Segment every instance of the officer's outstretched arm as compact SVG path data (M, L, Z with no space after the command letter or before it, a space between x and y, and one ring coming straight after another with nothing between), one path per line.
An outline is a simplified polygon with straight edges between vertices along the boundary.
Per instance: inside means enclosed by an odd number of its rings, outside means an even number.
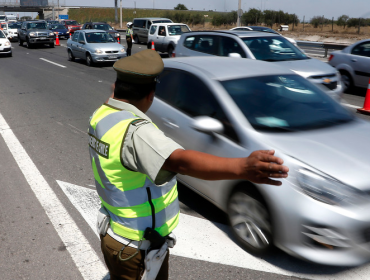
M253 152L249 157L243 158L223 158L191 150L184 150L178 149L173 152L165 162L161 169L206 180L240 179L245 179L257 183L276 185L281 185L280 181L273 180L270 178L286 178L288 175L289 168L283 165L283 159L274 156L275 151L273 150L266 151L262 150Z

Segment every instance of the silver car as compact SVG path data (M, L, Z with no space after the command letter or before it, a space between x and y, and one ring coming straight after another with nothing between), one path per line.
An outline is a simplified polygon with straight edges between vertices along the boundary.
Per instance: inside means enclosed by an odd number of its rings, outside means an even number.
M256 150L274 149L290 169L289 177L283 180L280 187L257 184L241 180L207 181L178 174L178 179L227 213L232 229L242 246L252 253L266 253L274 244L291 255L322 264L339 265L357 265L370 260L370 159L370 124L353 115L318 87L291 71L275 64L253 60L215 57L190 57L164 60L165 69L159 77L154 102L148 113L152 120L167 135L186 148L224 157L244 157Z
M240 31L227 30L223 31L200 31L183 34L180 39L176 47L175 52L175 57L198 56L227 56L247 58L266 61L283 66L308 79L313 83L320 84L327 88L329 93L339 96L343 93L343 88L339 72L320 60L309 57L287 39L279 35L265 32L249 31Z
M368 38L367 40L363 40L349 46L342 50L332 52L329 58L329 64L339 70L341 74L345 89L347 91L354 86L363 87L367 88L369 84L370 74L370 41Z
M113 62L127 56L123 46L114 39L108 32L101 30L87 30L79 30L74 32L72 38L68 39L67 43L67 47L68 57L71 62L78 58L86 60L86 64L89 66L93 66L94 63L109 62Z

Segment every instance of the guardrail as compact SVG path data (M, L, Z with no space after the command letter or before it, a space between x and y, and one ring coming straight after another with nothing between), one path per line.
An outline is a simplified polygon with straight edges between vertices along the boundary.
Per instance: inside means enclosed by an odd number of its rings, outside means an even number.
M320 42L299 41L297 41L297 42L298 46L300 46L310 48L321 48L325 49L325 53L324 57L327 57L328 53L328 50L341 50L347 47L348 45L341 44L337 44Z

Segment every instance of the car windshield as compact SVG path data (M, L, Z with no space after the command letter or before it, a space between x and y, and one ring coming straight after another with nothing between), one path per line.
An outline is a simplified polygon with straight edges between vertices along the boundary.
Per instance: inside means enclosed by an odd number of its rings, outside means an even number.
M6 37L3 32L3 31L0 30L0 38L6 38Z
M11 29L17 29L21 27L21 24L15 23L11 24L8 24L8 28Z
M6 16L0 16L0 20L5 20L6 18Z
M78 25L77 21L66 21L65 24L68 25Z
M94 24L93 27L93 29L104 30L113 30L113 29L110 25L106 24Z
M59 24L55 25L51 25L50 28L51 30L60 29L65 29L67 28L63 25Z
M332 126L342 123L348 122L354 119L353 115L351 114L338 103L325 93L302 77L297 75L273 75L222 81L221 83L253 127L259 131L281 132L294 131L299 131Z
M85 35L87 43L109 43L116 42L114 38L108 33L104 32L95 32L93 33L85 33Z
M180 35L187 32L190 32L189 28L185 25L169 25L168 28L168 34L171 36Z
M27 23L27 29L47 29L47 24L44 22L34 22L30 23Z
M310 59L303 52L282 36L271 36L269 37L249 37L241 38L245 44L246 44L257 60L270 61L280 61L295 60L299 60Z

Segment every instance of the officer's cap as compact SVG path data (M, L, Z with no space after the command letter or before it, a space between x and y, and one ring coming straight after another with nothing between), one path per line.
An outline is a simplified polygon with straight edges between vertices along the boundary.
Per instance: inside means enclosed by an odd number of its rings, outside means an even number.
M157 52L153 50L148 49L139 52L131 56L123 58L114 63L113 67L117 74L117 79L126 82L137 84L147 84L155 82L155 78L163 71L164 65L161 57Z

